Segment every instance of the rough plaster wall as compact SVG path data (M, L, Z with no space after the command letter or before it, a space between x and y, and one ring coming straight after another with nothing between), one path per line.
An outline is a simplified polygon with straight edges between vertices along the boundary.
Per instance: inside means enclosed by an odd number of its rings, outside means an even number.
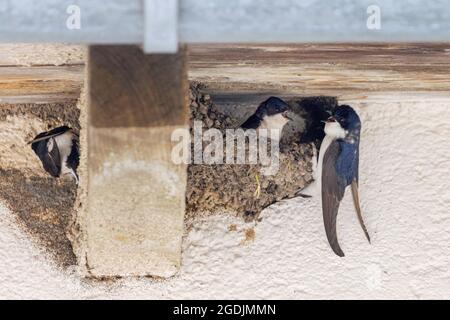
M360 112L363 122L361 153L361 195L363 211L373 244L368 245L355 217L349 197L344 200L338 220L338 235L346 257L342 259L335 256L326 242L320 208L314 199L293 199L270 207L262 213L263 220L257 226L228 217L214 217L197 223L184 240L183 266L180 274L171 280L155 281L148 279L125 279L111 283L83 282L75 274L59 271L27 238L17 227L8 211L0 205L0 298L141 298L148 299L171 298L311 298L450 298L450 269L450 190L450 115L447 95L434 99L427 95L397 104L398 97L383 97L382 102L376 99L361 103L349 101Z
M29 145L24 145L24 141L31 141L35 136L28 136L30 131L36 134L47 130L44 122L42 120L35 117L25 116L20 118L15 116L7 116L5 120L0 122L0 146L3 151L0 157L0 163L3 169L11 169L13 168L28 171L36 172L37 175L44 175L41 171L42 165L32 150ZM11 152L4 151L6 150L11 150Z

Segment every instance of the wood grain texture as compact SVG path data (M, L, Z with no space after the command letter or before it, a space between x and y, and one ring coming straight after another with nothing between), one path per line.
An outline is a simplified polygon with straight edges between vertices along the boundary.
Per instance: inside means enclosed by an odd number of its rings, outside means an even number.
M257 91L301 96L322 95L335 96L342 99L346 99L386 92L450 92L450 44L333 44L303 45L190 45L190 79L205 83L210 91L221 93L232 92L248 93Z
M180 88L186 88L185 77L186 73L185 60L185 48L180 49L179 54L169 55L144 55L138 46L94 46L89 49L90 75L89 85L91 92L96 92L91 97L91 102L94 107L90 109L90 117L93 125L97 127L114 127L131 126L140 127L185 124L187 117L186 106L186 97L180 94Z
M58 44L0 44L0 102L7 103L62 103L72 100L78 99L84 79L85 48L82 46Z
M84 65L86 56L86 46L51 43L29 44L31 43L18 43L8 44L0 43L0 66L22 66L26 67L37 66L57 66L80 65Z
M189 45L189 79L206 83L211 92L217 91L218 95L225 94L235 100L259 92L261 96L271 93L282 93L288 95L332 95L344 99L365 99L368 94L381 96L385 93L394 93L413 94L433 92L433 95L450 92L450 44L336 44L266 45L238 45L225 44L221 45ZM0 55L0 101L15 103L48 102L56 102L71 99L78 94L83 83L83 68L79 65L42 66L42 58L37 60L28 58L26 46L6 48ZM76 63L79 59L79 52L76 58L57 58L49 61ZM40 65L32 67L23 67L23 56L27 63L37 61ZM20 67L12 66L15 60Z
M89 56L88 71L89 82L88 133L88 209L86 222L87 246L86 257L89 275L100 277L107 276L149 276L168 277L174 275L180 266L184 215L187 165L174 165L171 159L172 144L171 137L172 130L187 126L187 89L186 54L184 49L174 56L146 56L139 48L132 46L100 46L91 48Z
M47 66L25 67L13 67L15 66L0 67L0 102L7 103L43 103L64 102L68 100L73 100L79 97L84 77L83 71L84 65L74 65L72 66Z

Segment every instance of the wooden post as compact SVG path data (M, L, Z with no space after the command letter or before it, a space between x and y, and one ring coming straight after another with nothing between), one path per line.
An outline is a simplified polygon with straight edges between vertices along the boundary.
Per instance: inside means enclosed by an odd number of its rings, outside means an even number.
M174 129L188 126L186 52L184 47L175 55L145 55L138 46L93 46L89 49L88 72L89 81L88 174L87 259L88 269L93 276L149 276L168 277L174 275L180 266L184 211L185 207L186 165L174 165L171 160L171 134Z

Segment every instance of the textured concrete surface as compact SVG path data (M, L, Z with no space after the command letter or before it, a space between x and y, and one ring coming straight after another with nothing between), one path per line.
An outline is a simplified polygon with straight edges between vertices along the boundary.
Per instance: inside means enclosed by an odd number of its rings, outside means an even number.
M315 199L295 199L274 205L262 213L263 222L248 224L230 217L213 217L197 223L184 240L181 274L164 282L147 279L123 280L105 283L81 281L75 273L59 271L28 239L13 221L10 213L0 205L0 298L143 298L147 299L172 298L310 298L450 298L450 270L450 219L448 213L450 205L450 175L449 171L450 129L449 95L426 95L369 97L362 103L347 101L356 107L363 121L361 153L361 197L363 213L372 239L372 245L367 244L352 207L350 198L345 198L338 220L338 237L347 257L342 259L335 256L327 245L320 209Z
M185 203L186 167L181 167L172 163L170 158L171 144L169 138L172 132L179 127L169 126L162 128L91 128L92 135L90 143L99 147L95 150L95 161L90 161L89 199L87 207L85 232L88 240L86 254L88 274L99 277L130 276L140 276L147 275L166 278L175 275L180 266ZM120 145L119 152L114 148Z

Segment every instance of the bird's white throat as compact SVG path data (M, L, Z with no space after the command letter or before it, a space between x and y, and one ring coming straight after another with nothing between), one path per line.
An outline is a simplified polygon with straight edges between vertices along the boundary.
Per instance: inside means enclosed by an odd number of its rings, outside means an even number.
M319 195L321 195L322 176L323 164L324 156L327 150L333 141L337 139L341 139L345 138L346 134L346 130L342 128L338 122L327 122L325 126L325 130L324 130L326 134L323 140L320 148L317 166L315 172L313 174L315 181L317 181L317 190Z
M261 124L259 128L261 129L274 130L279 130L281 131L288 122L289 120L286 118L281 114L275 114L277 115L272 115L270 116L266 115L262 120Z
M334 139L342 139L346 137L346 130L337 122L328 122L325 124L325 128L324 130L327 136L329 136Z

